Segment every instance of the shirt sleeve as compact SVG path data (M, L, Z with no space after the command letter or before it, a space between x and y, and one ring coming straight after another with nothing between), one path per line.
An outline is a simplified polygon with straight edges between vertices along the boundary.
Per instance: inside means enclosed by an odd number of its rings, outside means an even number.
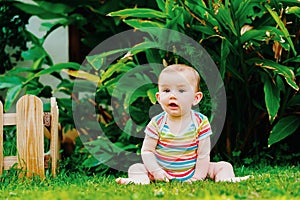
M201 140L202 140L210 136L211 134L212 136L212 132L211 127L209 121L207 117L204 117L198 129L198 139Z
M146 127L144 132L145 132L146 135L155 139L159 139L159 128L154 118L153 117Z

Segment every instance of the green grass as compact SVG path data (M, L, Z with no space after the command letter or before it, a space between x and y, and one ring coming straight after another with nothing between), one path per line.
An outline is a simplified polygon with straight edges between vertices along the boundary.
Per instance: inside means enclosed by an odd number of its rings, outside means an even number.
M9 174L4 174L0 180L0 199L62 199L66 200L71 199L78 199L82 200L87 199L98 199L102 200L107 199L163 199L167 200L182 199L258 199L285 199L289 200L294 199L300 199L300 165L296 166L276 167L265 166L254 168L236 168L236 174L241 176L251 174L255 178L239 183L216 183L210 180L189 184L177 182L165 183L154 183L145 186L137 185L117 185L114 180L114 176L107 176L103 177L98 175L90 176L78 173L68 174L60 174L55 178L46 178L43 182L36 179L19 179L17 175L12 172Z

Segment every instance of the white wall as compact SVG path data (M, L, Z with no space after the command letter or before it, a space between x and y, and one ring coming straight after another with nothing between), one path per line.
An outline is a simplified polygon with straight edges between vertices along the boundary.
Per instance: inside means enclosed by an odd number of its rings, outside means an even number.
M56 63L67 62L68 60L68 28L60 27L51 33L47 38L44 43L44 47L48 53L49 53L53 60L56 65ZM40 37L44 36L46 32L40 29L41 27L41 23L44 21L34 16L30 18L28 26L28 30L33 33L38 37Z
M44 44L44 47L53 59L54 63L67 62L68 60L68 30L67 28L59 27L61 28L57 29L49 35ZM30 18L28 26L28 30L35 34L36 36L41 37L45 35L45 31L41 30L41 23L47 20L42 20L37 17L34 16ZM23 0L20 2L36 4L31 0Z

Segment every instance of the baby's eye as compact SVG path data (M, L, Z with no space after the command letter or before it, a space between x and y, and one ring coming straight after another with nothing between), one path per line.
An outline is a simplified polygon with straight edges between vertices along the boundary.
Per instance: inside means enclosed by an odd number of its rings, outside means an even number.
M186 91L184 89L180 89L179 92L182 93Z
M170 92L170 89L164 89L163 92L167 92L166 93Z

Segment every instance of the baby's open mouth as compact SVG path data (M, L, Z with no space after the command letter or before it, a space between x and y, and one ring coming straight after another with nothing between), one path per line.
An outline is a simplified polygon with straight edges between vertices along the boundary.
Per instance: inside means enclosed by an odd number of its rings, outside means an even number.
M173 108L177 108L179 106L175 103L171 103L170 102L169 107Z

